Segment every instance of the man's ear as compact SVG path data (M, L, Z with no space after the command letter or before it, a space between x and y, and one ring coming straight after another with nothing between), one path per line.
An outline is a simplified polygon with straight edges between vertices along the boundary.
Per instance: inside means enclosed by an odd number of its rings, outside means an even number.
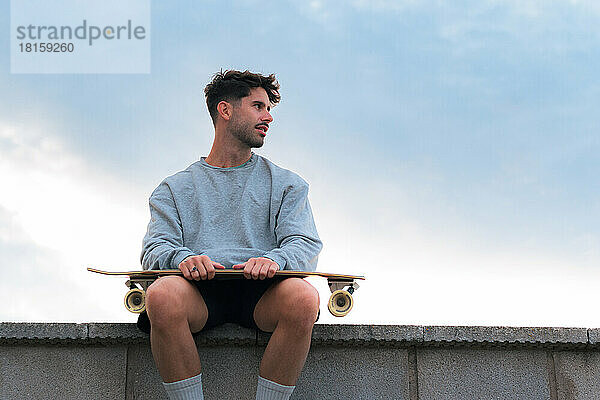
M220 117L227 121L231 118L233 111L233 104L230 103L225 101L222 101L217 104L217 110Z

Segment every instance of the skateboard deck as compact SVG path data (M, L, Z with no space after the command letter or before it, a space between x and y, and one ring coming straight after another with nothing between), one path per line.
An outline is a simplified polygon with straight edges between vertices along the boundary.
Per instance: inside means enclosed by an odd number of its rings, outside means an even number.
M356 280L364 280L365 276L350 275L308 271L281 270L275 272L275 277L289 278L294 277L300 278L313 277L326 278L331 292L328 304L328 308L331 314L337 317L342 317L348 314L353 306L352 294L359 286ZM145 292L149 285L161 276L183 276L182 271L173 269L161 270L121 271L108 271L92 268L87 268L88 271L104 275L129 277L126 284L130 290L126 293L124 301L127 310L134 313L142 313L145 309ZM219 280L236 279L246 279L242 270L226 269L224 270L215 270L215 279Z

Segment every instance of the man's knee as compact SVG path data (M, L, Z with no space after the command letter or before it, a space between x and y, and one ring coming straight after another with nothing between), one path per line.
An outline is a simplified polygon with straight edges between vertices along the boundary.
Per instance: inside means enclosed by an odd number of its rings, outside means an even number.
M146 308L152 327L168 326L179 320L188 318L184 301L185 295L190 289L190 283L183 278L179 277L162 277L151 284L146 291Z
M288 287L286 291L285 302L285 306L282 315L283 319L301 326L312 327L316 320L319 310L320 300L318 291L309 283L302 279L295 279Z

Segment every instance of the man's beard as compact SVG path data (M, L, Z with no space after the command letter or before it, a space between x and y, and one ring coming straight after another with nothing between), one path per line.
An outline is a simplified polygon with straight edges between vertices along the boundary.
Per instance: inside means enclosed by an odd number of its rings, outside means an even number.
M246 145L251 148L260 148L264 143L263 137L257 134L255 126L251 126L251 125L235 119L231 123L231 132L233 136Z
M264 141L262 137L257 135L256 132L255 127L247 125L237 125L237 124L231 127L231 133L234 137L247 146L251 148L258 147L262 147Z

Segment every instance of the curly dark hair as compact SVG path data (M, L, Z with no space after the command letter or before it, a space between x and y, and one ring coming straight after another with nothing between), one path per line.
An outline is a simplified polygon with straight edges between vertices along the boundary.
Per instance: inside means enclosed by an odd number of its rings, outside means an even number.
M281 97L279 91L280 86L276 79L274 73L266 76L256 73L252 73L247 70L243 72L235 70L220 71L214 75L212 80L204 89L208 109L214 124L216 124L218 113L216 105L222 101L230 102L239 100L250 95L250 90L253 88L262 87L266 92L269 98L271 105L274 106L279 102Z

